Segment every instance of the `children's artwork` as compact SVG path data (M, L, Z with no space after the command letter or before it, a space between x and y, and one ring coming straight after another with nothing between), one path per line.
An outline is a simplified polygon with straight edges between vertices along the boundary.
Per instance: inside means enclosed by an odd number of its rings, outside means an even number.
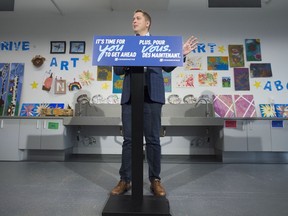
M66 80L62 80L62 78L59 79L55 78L55 86L54 93L57 94L66 94Z
M45 75L42 87L42 90L47 91L49 92L51 88L53 81L53 73L50 71L46 71L44 77Z
M164 84L165 92L170 92L172 91L171 84L171 73L166 73L168 72L163 71L163 76Z
M272 77L272 73L271 64L269 63L251 63L250 66L250 73L252 78L257 77Z
M262 60L261 51L260 43L260 39L245 39L246 55L246 60L249 61L260 61Z
M244 58L243 49L243 45L228 45L228 49L229 57L230 67L244 67Z
M198 76L198 81L200 86L216 86L218 82L217 83L218 73L216 72L212 73L199 73Z
M19 113L21 95L23 82L24 70L24 63L11 63L8 88L6 101L5 106L4 115L9 116L18 116L18 111Z
M235 90L237 91L246 90L250 90L249 77L249 69L247 68L234 68L234 74Z
M98 66L97 69L97 81L112 81L112 66Z
M215 117L225 117L229 118L231 117L235 117L234 107L233 104L232 95L213 95L213 105L215 113Z
M179 73L176 77L176 87L178 87L189 88L194 87L194 78L192 73L184 73L183 72Z
M123 84L124 76L125 75L116 75L114 72L113 77L113 93L117 94L118 93L122 93Z
M288 104L274 104L275 108L276 116L282 118L288 118Z
M230 88L231 86L231 77L222 77L222 87L225 88Z
M93 75L89 70L87 71L83 71L79 76L80 81L82 85L90 85L92 81L94 81Z
M273 105L269 104L259 104L260 108L261 117L276 117L276 113Z
M235 112L235 116L238 117L256 117L256 112L255 107L254 96L252 95L234 95Z
M0 63L0 97L0 115L1 117L4 113L4 109L6 101L9 82L9 81L10 63Z
M228 57L226 56L208 56L207 58L208 70L228 70Z
M76 81L75 80L74 78L74 82L70 83L68 86L69 91L73 91L82 89L82 87L80 83Z
M185 70L202 70L202 57L200 56L187 56L186 59L185 66Z
M20 116L40 116L41 114L41 109L44 108L59 108L64 109L64 103L23 103L22 106L20 113Z

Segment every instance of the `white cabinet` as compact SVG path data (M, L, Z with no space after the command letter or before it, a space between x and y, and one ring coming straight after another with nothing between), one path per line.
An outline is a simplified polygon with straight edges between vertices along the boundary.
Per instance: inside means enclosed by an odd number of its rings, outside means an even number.
M246 126L246 121L244 120L227 120L226 122L225 120L224 133L224 142L223 151L248 151L247 135Z
M0 119L0 160L9 160L14 161L21 160L21 150L20 152L18 148L19 132L19 124L20 120L18 119Z
M287 152L288 150L288 120L280 121L276 120L278 121L274 121L275 124L274 125L272 121L271 128L271 133L272 147L272 151L283 152Z
M230 120L230 126L228 127L224 126L224 143L223 150L226 151L272 151L271 136L271 131L270 127L271 121L267 120ZM236 123L231 126L231 122L235 122Z
M63 125L63 119L22 119L20 120L19 143L19 149L28 149L57 150L61 150L65 149L69 147L66 141L66 129Z

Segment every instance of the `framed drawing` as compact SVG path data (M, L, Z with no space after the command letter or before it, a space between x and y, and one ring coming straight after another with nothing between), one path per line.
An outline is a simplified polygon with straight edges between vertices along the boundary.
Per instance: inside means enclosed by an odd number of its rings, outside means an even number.
M70 49L69 53L72 54L84 54L85 52L85 41L70 41Z
M62 54L66 52L66 42L64 41L51 41L50 44L50 53L53 54Z

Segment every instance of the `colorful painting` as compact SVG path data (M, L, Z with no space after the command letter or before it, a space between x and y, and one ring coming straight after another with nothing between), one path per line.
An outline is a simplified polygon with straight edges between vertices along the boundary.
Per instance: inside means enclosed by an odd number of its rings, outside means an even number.
M244 67L244 58L243 49L243 45L228 45L229 60L230 66L231 67Z
M0 116L4 115L4 109L6 101L9 82L9 81L10 63L0 63Z
M180 87L189 88L194 87L194 78L192 73L184 73L183 72L179 73L176 77L176 87Z
M225 88L230 88L231 86L231 77L222 77L222 87Z
M41 114L41 109L44 108L59 108L64 109L64 103L23 103L22 106L20 113L20 116L40 116Z
M273 105L269 104L259 104L260 108L261 117L276 117L276 113Z
M24 63L12 63L11 65L9 77L9 81L7 95L5 106L4 115L9 116L18 116L19 111L20 107L20 102L22 89L24 73Z
M254 97L253 95L234 95L235 112L235 116L238 117L254 117L258 116L256 114L255 106Z
M234 74L235 90L237 91L250 90L249 77L249 69L247 68L234 68Z
M98 66L97 69L97 81L112 81L112 66Z
M124 75L116 75L114 72L113 77L113 92L114 94L121 93L122 93L122 89L123 85Z
M188 56L186 57L185 66L185 70L202 70L202 57L200 56Z
M229 118L231 117L235 117L235 113L233 104L232 95L213 95L213 105L215 113L215 117L225 117Z
M269 63L251 63L250 66L250 73L252 78L257 77L272 77L272 73L271 64Z
M83 85L87 85L87 86L91 84L92 82L93 80L94 82L93 74L91 72L87 71L83 71L79 76L80 83Z
M199 73L198 76L198 81L200 86L216 86L218 82L217 81L218 77L218 73L216 72L212 73Z
M207 58L208 70L228 70L228 57L226 56L208 56Z
M260 39L245 39L246 56L246 60L249 61L260 61L262 60L261 51L260 43Z
M163 76L164 84L165 92L170 92L172 91L171 84L171 73L166 73L168 72L163 71Z
M47 91L49 92L52 86L53 80L53 73L50 71L46 71L44 75L45 76L43 81L42 90Z
M276 115L277 117L284 118L288 118L288 104L274 104Z

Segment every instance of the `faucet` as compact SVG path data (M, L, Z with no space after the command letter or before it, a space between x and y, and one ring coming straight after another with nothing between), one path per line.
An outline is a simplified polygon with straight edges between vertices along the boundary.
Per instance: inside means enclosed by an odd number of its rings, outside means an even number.
M210 114L209 109L208 103L209 103L207 99L203 98L201 98L196 102L195 107L196 107L201 103L199 102L204 101L206 105L205 116L205 117L209 117Z
M78 115L81 116L82 114L82 108L81 110L83 104L84 105L89 104L87 105L91 106L90 101L88 98L82 98L80 102L79 100L80 104L79 102L79 110Z

